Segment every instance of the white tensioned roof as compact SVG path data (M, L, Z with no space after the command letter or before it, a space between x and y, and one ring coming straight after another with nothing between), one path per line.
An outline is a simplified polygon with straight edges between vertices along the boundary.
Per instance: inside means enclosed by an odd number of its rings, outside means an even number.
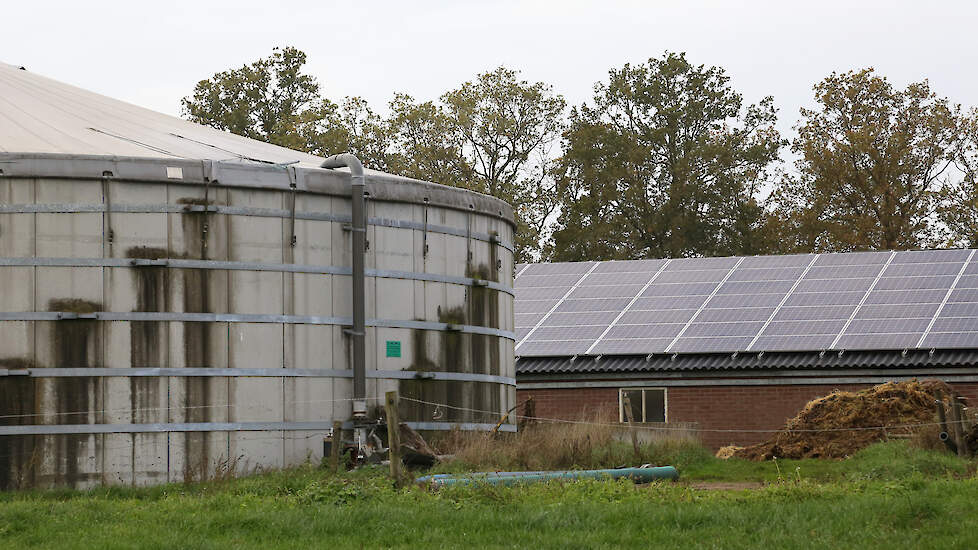
M255 160L273 163L298 163L307 167L317 167L322 160L315 156L224 132L107 97L44 77L8 64L0 63L0 152L21 153L36 153L214 160Z
M978 257L972 249L889 252L871 252L769 256L529 264L517 266L515 314L516 356L531 357L846 350L890 350L978 348Z

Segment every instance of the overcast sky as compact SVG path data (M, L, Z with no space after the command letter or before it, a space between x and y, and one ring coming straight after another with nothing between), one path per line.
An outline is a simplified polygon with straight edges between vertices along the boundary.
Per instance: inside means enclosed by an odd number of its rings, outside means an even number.
M180 115L180 98L190 94L196 82L226 68L236 67L268 55L274 46L294 45L308 54L307 71L318 78L329 98L358 95L380 108L398 91L429 100L480 72L502 65L522 71L524 79L548 81L574 105L590 97L593 83L604 78L611 67L641 62L666 50L685 51L692 62L725 67L735 87L751 102L772 94L780 110L781 129L789 133L801 106L811 103L811 86L830 72L872 66L901 86L927 77L937 92L969 107L978 103L978 43L976 39L978 4L971 2L756 1L694 2L561 1L547 2L404 1L318 2L249 1L57 2L6 0L0 7L4 23L0 38L0 61L26 66L31 71L159 111Z

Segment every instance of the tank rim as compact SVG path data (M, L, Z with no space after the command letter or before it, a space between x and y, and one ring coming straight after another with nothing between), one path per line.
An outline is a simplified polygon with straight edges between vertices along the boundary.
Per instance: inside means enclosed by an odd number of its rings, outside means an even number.
M349 171L312 168L307 165L287 165L236 160L168 158L39 153L0 152L0 180L29 178L121 181L135 183L162 183L292 191L343 197L349 197ZM512 207L503 200L473 191L405 177L374 170L365 170L370 200L419 204L477 213L498 219L515 227Z

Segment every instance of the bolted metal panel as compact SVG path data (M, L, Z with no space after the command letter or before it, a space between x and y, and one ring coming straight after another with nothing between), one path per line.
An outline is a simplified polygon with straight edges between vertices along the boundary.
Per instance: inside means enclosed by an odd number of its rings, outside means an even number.
M0 277L17 290L0 296L0 383L11 399L0 404L0 440L11 449L10 460L0 461L0 483L5 487L50 486L87 487L103 483L146 484L206 478L231 467L278 467L297 463L322 450L316 440L333 421L351 418L352 366L346 329L351 324L349 199L339 195L299 194L293 247L288 191L254 185L240 190L233 183L240 171L220 169L224 181L189 185L186 180L129 182L91 178L0 177ZM373 192L368 204L366 271L366 388L369 414L385 391L397 388L406 397L442 403L445 407L402 405L402 417L418 429L487 429L515 402L515 380L512 272L512 226L487 212L377 199ZM185 179L194 172L184 165Z

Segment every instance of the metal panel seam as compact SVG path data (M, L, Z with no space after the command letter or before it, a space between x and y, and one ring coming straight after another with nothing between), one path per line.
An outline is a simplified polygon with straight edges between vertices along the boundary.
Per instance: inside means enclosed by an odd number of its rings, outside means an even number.
M351 369L337 369L233 368L165 368L159 367L123 368L90 367L68 368L33 368L14 370L15 376L23 374L32 378L87 377L276 377L291 378L296 377L319 378L352 378L353 374ZM474 373L411 371L368 370L366 376L373 379L421 379L488 382L516 386L515 378L494 375ZM7 369L0 369L0 376L8 376L11 370Z
M88 314L80 314L73 312L45 311L47 312L0 312L0 321L67 321L79 319L92 319L106 321L177 321L200 322L253 323L273 323L351 326L351 318L262 314L193 313L179 312L96 312ZM459 325L437 322L378 319L367 319L366 326L374 327L405 328L490 335L515 340L515 332L488 327L469 325Z
M311 421L309 422L230 422L130 424L81 424L0 426L0 436L9 435L99 434L120 433L210 432L330 430L333 425L332 421ZM495 424L439 422L404 422L415 430L450 430L456 428L468 431L487 431L494 428ZM504 424L499 428L503 431L517 431L513 424ZM343 428L349 428L345 422ZM348 421L351 428L353 423Z
M338 275L352 275L352 270L346 267L293 264L270 264L251 262L240 262L213 260L196 260L161 258L157 260L113 258L0 258L0 266L91 267L111 267L128 268L149 265L157 267L222 270L325 274ZM458 276L394 270L365 269L367 276L385 278L438 282L471 286L482 286L515 296L515 290L497 282Z

